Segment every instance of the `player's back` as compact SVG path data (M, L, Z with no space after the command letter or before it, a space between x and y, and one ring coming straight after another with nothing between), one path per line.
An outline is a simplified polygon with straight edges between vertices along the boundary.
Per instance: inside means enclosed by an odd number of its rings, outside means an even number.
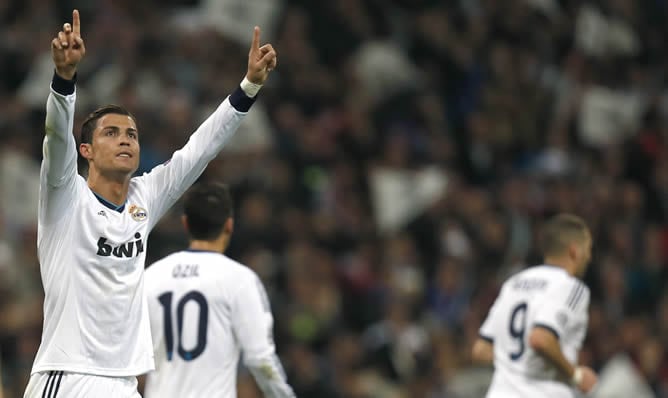
M542 327L557 335L563 353L570 362L575 363L586 332L589 291L585 285L561 268L550 266L536 266L518 273L507 280L503 285L501 291L480 331L481 336L493 342L495 375L487 396L489 398L506 397L572 397L573 393L571 388L558 380L557 370L529 346L529 333L535 327Z
M234 331L233 312L238 306L235 300L244 300L236 294L243 286L260 283L258 277L249 269L219 253L204 251L183 251L171 255L154 264L147 269L145 277L157 371L148 374L145 397L178 398L199 397L236 397L237 368L240 355L240 348Z

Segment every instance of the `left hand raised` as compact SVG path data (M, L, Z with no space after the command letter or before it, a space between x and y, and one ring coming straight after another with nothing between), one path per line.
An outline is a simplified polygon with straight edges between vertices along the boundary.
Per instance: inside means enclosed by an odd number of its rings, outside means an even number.
M269 73L277 66L277 56L276 52L271 44L266 44L260 47L260 28L256 26L254 29L253 39L249 53L248 62L248 68L246 77L251 83L262 85L267 80Z

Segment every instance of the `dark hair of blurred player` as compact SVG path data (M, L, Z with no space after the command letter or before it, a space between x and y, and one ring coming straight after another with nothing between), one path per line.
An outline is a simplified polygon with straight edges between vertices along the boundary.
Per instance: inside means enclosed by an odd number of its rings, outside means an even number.
M217 183L201 183L194 186L185 194L184 207L184 213L182 217L182 221L191 241L191 248L198 249L204 249L201 247L192 246L213 245L216 251L222 252L226 249L233 230L233 201L228 188L225 184Z

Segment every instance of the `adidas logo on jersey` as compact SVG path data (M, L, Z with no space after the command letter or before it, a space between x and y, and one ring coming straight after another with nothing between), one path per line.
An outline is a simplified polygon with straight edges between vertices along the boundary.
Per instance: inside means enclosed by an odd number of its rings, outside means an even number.
M134 236L136 240L124 243L124 244L114 247L108 244L107 243L107 238L101 237L97 242L98 250L96 254L105 257L114 256L120 258L126 258L138 256L140 253L144 252L144 246L143 241L141 238L141 234L137 232Z

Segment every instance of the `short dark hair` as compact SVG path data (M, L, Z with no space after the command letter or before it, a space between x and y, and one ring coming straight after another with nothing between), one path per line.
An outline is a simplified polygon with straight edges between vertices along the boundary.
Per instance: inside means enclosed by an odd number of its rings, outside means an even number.
M207 182L195 184L185 195L184 206L184 213L187 219L188 233L192 239L201 240L212 240L217 238L222 231L225 223L228 219L233 217L233 202L229 189L227 185L220 183Z
M590 234L589 228L583 219L575 215L562 213L552 217L543 226L540 245L544 256L558 256L565 253L569 245L575 242L583 242Z
M90 144L92 143L93 133L97 126L97 121L102 117L108 114L117 114L129 116L136 122L136 120L132 114L125 108L119 105L109 104L111 105L106 105L95 110L88 115L84 121L81 128L80 142Z

